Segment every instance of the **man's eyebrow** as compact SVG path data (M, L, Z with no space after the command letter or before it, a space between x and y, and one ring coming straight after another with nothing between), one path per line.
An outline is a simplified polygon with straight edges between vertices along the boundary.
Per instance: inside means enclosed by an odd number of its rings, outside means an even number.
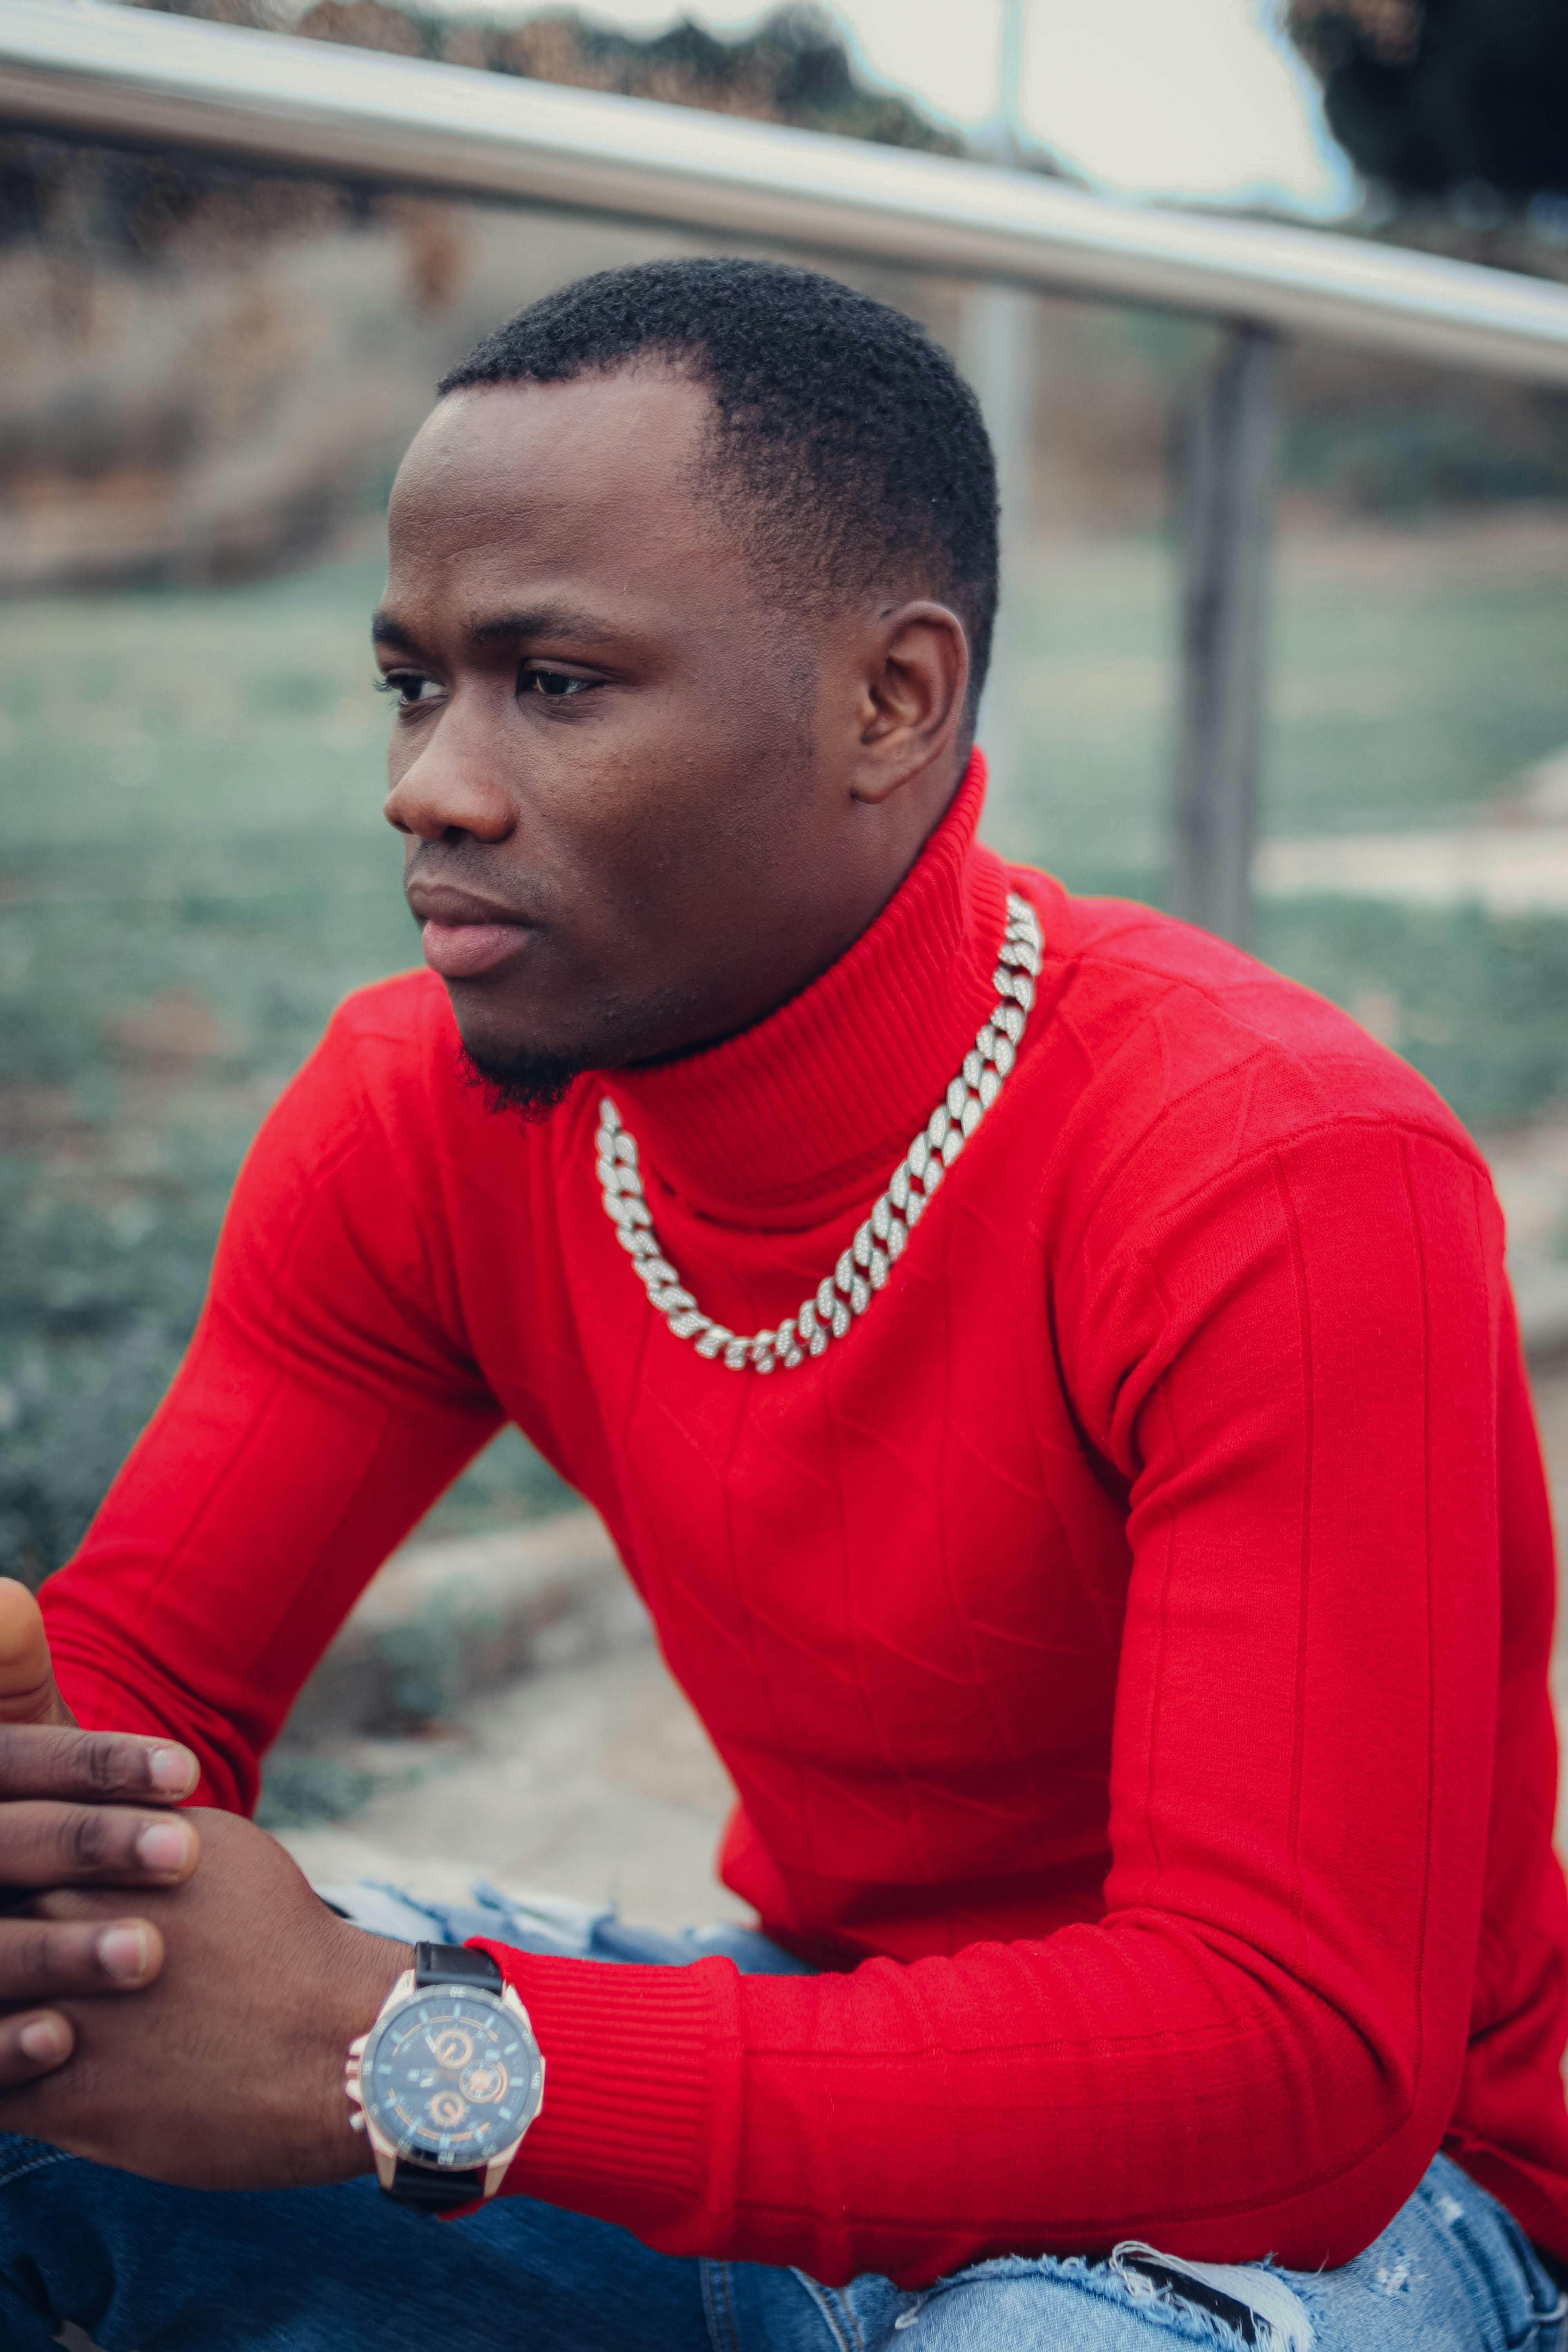
M502 613L469 624L465 635L478 647L536 637L574 636L601 641L618 634L603 616L565 605L547 604Z
M470 623L465 632L469 644L480 648L537 637L579 637L603 643L621 635L603 616L566 605L551 604L509 611ZM372 643L414 655L421 650L414 633L392 615L379 609L371 619Z

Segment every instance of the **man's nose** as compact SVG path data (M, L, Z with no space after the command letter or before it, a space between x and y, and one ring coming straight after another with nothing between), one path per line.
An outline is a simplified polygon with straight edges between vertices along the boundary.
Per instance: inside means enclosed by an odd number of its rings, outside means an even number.
M502 778L503 771L490 730L466 719L455 708L447 709L410 761L395 779L384 803L384 814L394 828L425 841L436 841L458 832L491 843L507 837L516 823L516 804Z

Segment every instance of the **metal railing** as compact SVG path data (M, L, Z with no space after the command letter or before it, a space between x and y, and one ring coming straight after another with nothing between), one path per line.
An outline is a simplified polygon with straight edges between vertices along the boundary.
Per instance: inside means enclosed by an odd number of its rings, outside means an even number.
M1244 939L1261 729L1264 595L1282 335L1311 333L1426 360L1568 384L1568 288L1321 231L1120 202L1033 175L667 105L79 0L0 0L0 120L77 136L210 151L268 164L451 194L498 197L801 247L1210 315L1228 329L1193 437L1185 500L1186 628L1174 825L1178 892L1184 909L1215 929Z

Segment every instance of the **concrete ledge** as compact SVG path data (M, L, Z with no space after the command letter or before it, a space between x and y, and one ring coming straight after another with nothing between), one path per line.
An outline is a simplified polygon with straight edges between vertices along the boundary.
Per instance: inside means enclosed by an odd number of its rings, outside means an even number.
M1511 1267L1524 1352L1533 1370L1558 1371L1568 1368L1568 1262L1535 1261Z
M651 1638L648 1621L598 1516L582 1507L527 1527L440 1543L410 1545L393 1557L367 1589L301 1693L288 1723L290 1738L404 1729L450 1716L465 1699L522 1675L639 1644Z

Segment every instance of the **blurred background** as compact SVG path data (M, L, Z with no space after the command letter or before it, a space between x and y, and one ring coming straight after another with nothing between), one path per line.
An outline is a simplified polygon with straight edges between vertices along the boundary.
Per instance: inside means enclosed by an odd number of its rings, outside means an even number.
M442 370L503 315L587 269L717 244L479 203L443 202L17 131L0 138L0 1570L37 1580L66 1558L175 1365L197 1309L229 1183L254 1129L345 991L416 960L380 801L384 728L366 645L390 476ZM1410 1058L1485 1142L1506 1193L1521 1289L1549 1307L1568 1283L1568 394L1292 341L1270 659L1257 948ZM195 0L172 12L983 159L1149 199L1289 218L1556 278L1568 278L1568 19L1552 0L860 0L763 16L723 1L679 19L654 0L606 0L592 12L385 0ZM869 268L843 274L921 317L973 374L1004 437L1008 621L985 730L998 764L987 836L1080 888L1164 899L1179 593L1172 542L1172 452L1215 331L1174 317ZM508 1527L570 1499L512 1433L438 1507L429 1538Z

